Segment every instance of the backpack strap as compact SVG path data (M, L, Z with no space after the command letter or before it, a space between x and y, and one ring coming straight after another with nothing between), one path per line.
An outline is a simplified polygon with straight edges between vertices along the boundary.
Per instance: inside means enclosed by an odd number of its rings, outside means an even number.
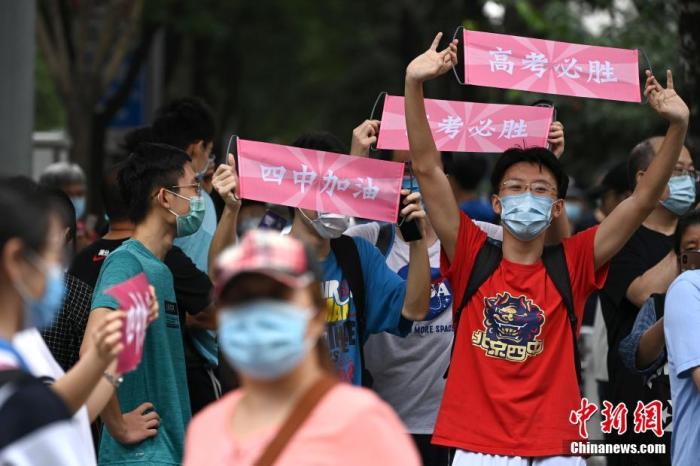
M485 281L494 273L500 263L502 256L502 251L501 242L488 238L479 250L476 257L468 280L466 289L462 297L461 304L453 311L453 337L450 361L454 350L455 344L457 337L458 326L461 318L462 312L471 298ZM449 365L443 377L447 378L449 371Z
M395 238L395 229L393 224L385 223L381 224L378 235L375 245L386 259L393 246Z
M563 246L562 244L552 246L548 246L544 248L542 259L545 268L548 275L553 282L565 305L572 334L573 351L575 362L576 372L579 388L582 382L581 375L581 361L577 341L577 328L578 324L573 302L573 296L570 277Z
M262 454L255 463L255 466L272 466L276 461L289 443L295 434L309 417L315 408L324 398L331 389L337 385L338 381L328 375L323 375L320 379L313 384L300 398L274 438L265 448Z
M365 338L366 332L365 285L359 252L356 243L350 236L343 235L338 238L330 241L331 249L335 256L340 268L347 280L352 296L356 311L358 346L362 368L362 385L368 387L372 386L372 378L370 373L366 369L363 343Z
M666 293L655 294L656 293L651 295L651 298L653 298L654 302L656 321L659 321L664 315L665 305L665 301Z

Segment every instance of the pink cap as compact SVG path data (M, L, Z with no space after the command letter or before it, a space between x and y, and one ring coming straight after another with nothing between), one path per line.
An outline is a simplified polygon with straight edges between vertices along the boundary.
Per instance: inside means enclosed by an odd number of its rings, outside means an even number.
M282 235L275 231L269 230L250 230L238 244L227 249L220 254L216 262L217 280L213 291L215 300L219 298L221 292L229 282L241 274L246 273L257 273L266 275L292 288L299 288L307 286L314 280L314 270L310 255L302 242L288 235Z

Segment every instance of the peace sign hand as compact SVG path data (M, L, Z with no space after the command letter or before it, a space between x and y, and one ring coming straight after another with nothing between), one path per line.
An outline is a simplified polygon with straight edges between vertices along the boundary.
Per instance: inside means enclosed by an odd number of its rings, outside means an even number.
M667 69L667 87L663 88L649 70L646 71L647 79L644 94L648 99L648 103L658 114L671 123L683 123L687 125L689 118L689 110L687 105L675 91L673 81L672 72Z
M406 72L406 79L418 82L423 82L437 77L447 72L458 62L457 55L457 49L458 39L453 40L443 51L436 51L443 33L439 32L435 37L429 49L414 59L408 66Z

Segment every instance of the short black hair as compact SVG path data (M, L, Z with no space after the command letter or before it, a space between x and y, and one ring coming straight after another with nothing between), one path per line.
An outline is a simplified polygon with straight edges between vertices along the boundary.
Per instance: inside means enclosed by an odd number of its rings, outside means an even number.
M692 210L679 218L674 235L674 249L677 255L679 255L681 251L681 246L682 238L685 232L689 227L693 225L700 224L700 210Z
M11 238L18 238L31 250L36 253L42 252L46 246L50 218L52 211L49 199L44 189L40 188L38 184L23 175L9 178L0 179L0 209L3 213L3 218L0 222L0 252Z
M118 183L124 201L126 205L129 219L136 224L144 220L149 212L151 197L154 191L158 188L177 185L177 179L184 174L184 165L191 160L185 151L167 144L149 143L141 143L128 157L118 173Z
M123 198L119 184L118 178L118 174L126 161L126 157L120 160L115 160L111 166L104 172L101 187L101 193L104 205L106 215L109 217L110 221L119 220L125 220L129 218L127 206Z
M345 154L348 152L346 146L332 133L324 131L315 131L313 132L308 132L301 135L292 143L292 146L308 149Z
M630 189L633 190L636 188L636 176L639 171L645 171L649 166L655 154L654 146L654 142L661 138L657 136L646 139L635 146L630 153L627 162L627 176Z
M68 195L60 189L53 188L47 189L46 192L54 212L59 216L64 227L68 229L68 241L72 241L73 251L74 253L76 245L75 243L77 228L76 213L75 208Z
M139 144L156 142L153 133L152 127L148 126L145 126L129 130L124 136L123 142L119 145L127 155L134 151Z
M192 97L184 97L173 101L163 106L157 111L155 119L151 128L154 141L171 145L183 150L200 140L208 143L214 141L215 131L215 120L209 107L200 99Z
M526 162L536 164L549 170L553 175L557 184L557 197L561 199L566 198L568 188L569 180L560 162L557 158L550 150L541 147L521 148L511 148L502 153L496 162L491 175L491 182L493 193L497 195L504 175L511 166L521 162Z
M484 178L488 170L488 162L483 155L473 154L464 154L453 158L449 168L446 168L446 172L452 176L460 187L464 190L469 191L473 191L477 189L480 183Z

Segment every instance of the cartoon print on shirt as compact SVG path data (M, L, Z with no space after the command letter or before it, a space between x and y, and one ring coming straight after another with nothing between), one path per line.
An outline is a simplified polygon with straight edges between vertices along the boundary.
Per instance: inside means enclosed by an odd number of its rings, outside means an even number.
M340 283L338 280L330 280L322 282L322 293L327 305L326 323L326 339L329 347L331 359L336 363L336 367L342 367L343 373L337 373L344 382L352 382L355 369L355 364L349 347L358 345L357 324L353 306L352 315L350 303L352 295L347 280L343 279Z
M512 297L507 291L490 298L484 297L484 330L475 330L472 335L472 344L485 350L487 356L515 362L522 362L531 356L535 356L543 351L543 341L536 339L541 333L545 320L544 312L530 299L525 296Z

